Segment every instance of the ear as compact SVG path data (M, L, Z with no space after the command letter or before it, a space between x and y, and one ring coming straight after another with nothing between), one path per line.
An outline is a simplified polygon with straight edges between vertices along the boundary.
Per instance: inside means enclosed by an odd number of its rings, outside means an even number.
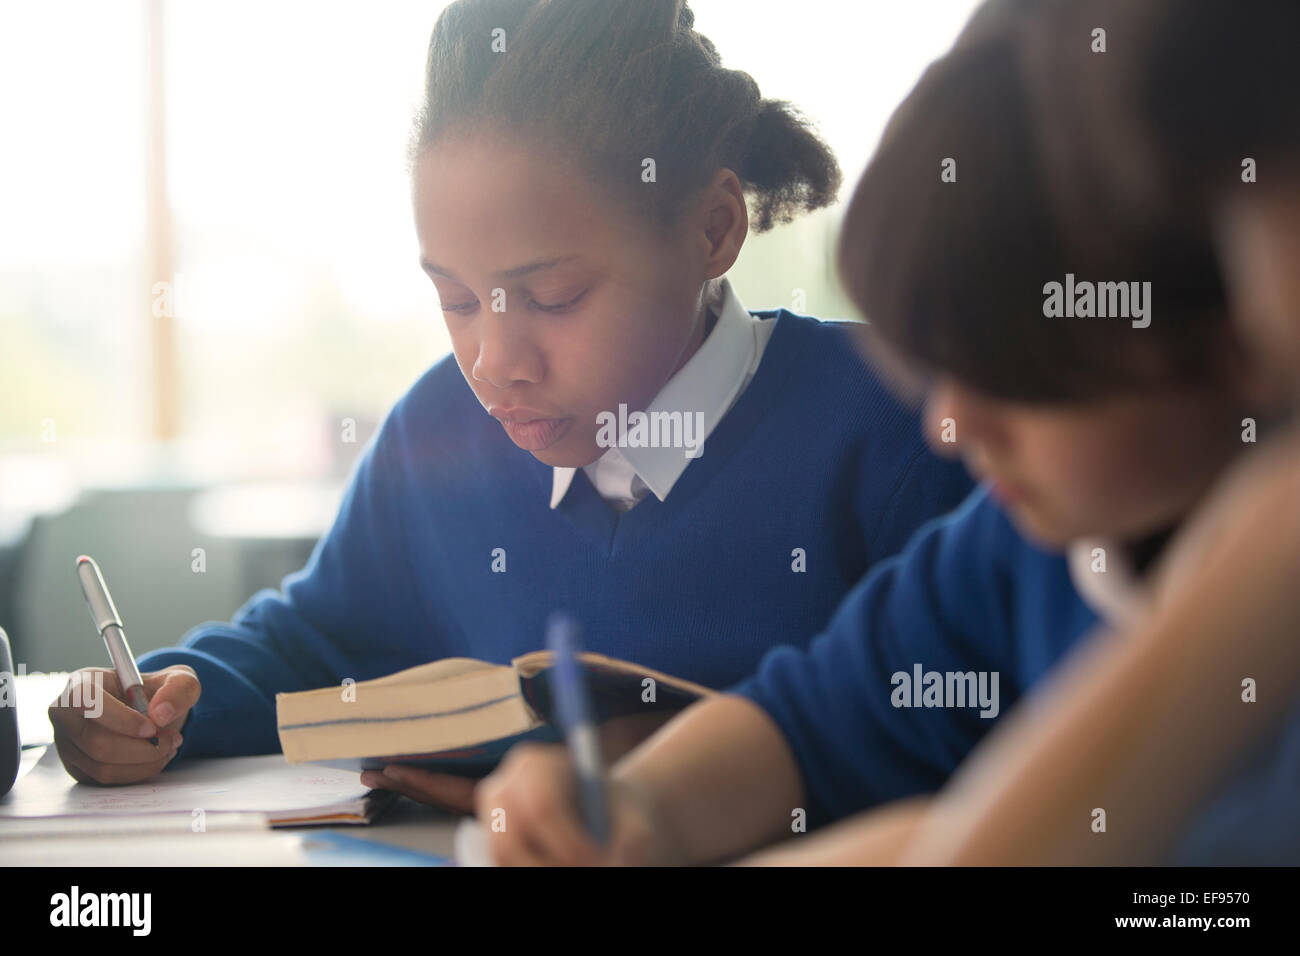
M747 204L740 181L734 171L725 167L718 170L701 192L693 221L697 226L703 260L704 275L707 280L724 275L734 265L748 233L748 217Z

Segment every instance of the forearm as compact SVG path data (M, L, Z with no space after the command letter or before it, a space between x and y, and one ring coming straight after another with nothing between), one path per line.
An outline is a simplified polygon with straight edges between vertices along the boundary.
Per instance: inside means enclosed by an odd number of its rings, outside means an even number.
M928 795L900 801L865 812L807 835L794 837L776 846L740 860L737 865L752 866L879 866L895 864L933 800Z
M634 749L675 716L672 710L643 715L627 715L606 720L599 726L599 735L602 757L606 765L611 765Z
M736 856L789 834L793 811L803 805L803 788L796 762L778 728L761 708L741 696L719 695L689 708L616 765L612 775L647 794L674 850L677 863L703 863Z
M982 864L1154 862L1160 860L1196 805L1234 760L1281 715L1300 688L1300 602L1294 590L1300 563L1300 469L1265 459L1263 467L1229 489L1227 508L1214 515L1219 532L1195 540L1195 561L1187 561L1145 619L1126 633L1099 638L1056 679L1054 688L1014 714L963 769L918 832L905 862ZM1241 683L1248 677L1259 681L1259 702L1244 703ZM1106 831L1093 832L1097 809L1106 811Z

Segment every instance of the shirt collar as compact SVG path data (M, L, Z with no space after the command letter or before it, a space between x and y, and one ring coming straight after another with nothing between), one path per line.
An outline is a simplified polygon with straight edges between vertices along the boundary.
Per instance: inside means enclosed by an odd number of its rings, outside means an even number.
M661 389L645 411L679 412L685 415L703 413L703 430L697 455L703 451L703 444L729 409L743 386L757 349L754 318L740 301L728 279L724 277L719 284L715 308L717 319L713 329L698 349ZM663 501L692 459L679 447L615 447L608 450L605 455L620 454L632 467L650 491ZM563 499L577 471L573 467L554 467L550 507L555 508Z
M1131 623L1144 602L1145 592L1142 580L1137 574L1123 548L1117 543L1108 539L1090 538L1073 541L1066 551L1071 580L1083 600L1106 624L1122 626ZM1100 557L1094 554L1099 548L1105 555L1105 570L1094 570L1094 562Z

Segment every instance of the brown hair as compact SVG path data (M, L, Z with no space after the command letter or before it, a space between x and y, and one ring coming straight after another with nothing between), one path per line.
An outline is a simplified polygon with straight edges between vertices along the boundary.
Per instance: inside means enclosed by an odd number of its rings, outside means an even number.
M558 150L582 163L604 187L662 225L672 223L683 202L722 166L734 170L753 206L752 228L759 232L835 201L841 174L832 152L788 102L763 99L754 80L744 72L724 68L712 41L693 30L694 16L684 0L458 0L440 13L428 47L425 93L407 156L411 163L450 129L488 124ZM642 160L654 158L657 178L652 189L641 182Z
M1022 53L1025 4L1008 4L1003 22L992 16L977 20L947 55L931 65L892 119L849 204L840 235L837 265L847 292L891 351L925 372L942 371L987 394L1014 401L1045 402L1082 400L1166 382L1210 381L1222 374L1224 344L1233 342L1227 320L1226 297L1210 243L1169 228L1146 232L1112 229L1107 243L1080 242L1085 230L1056 201L1043 124L1029 90ZM1057 318L1044 315L1045 283L1064 281L1068 272L1085 281L1151 281L1155 307L1149 328L1135 328L1120 318ZM943 182L940 164L954 159L957 181Z
M1136 221L1167 218L1190 228L1207 228L1205 218L1215 201L1242 187L1242 163L1248 156L1258 162L1261 183L1282 167L1300 168L1300 65L1294 47L1300 32L1300 4L1293 0L1097 0L1089 4L1064 4L1034 30L1027 44L1040 75L1053 74L1042 86L1045 116L1068 110L1092 148L1074 153L1070 194L1082 208L1106 194ZM1104 56L1091 54L1085 41L1090 28L1107 28L1111 47Z

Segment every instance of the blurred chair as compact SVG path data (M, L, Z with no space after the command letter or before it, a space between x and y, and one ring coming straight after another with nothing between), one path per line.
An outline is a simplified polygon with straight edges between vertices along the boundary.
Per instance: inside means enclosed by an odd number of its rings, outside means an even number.
M246 549L238 539L201 534L190 520L191 502L203 489L170 487L149 489L101 490L86 493L66 512L36 518L18 552L12 591L14 620L8 624L16 663L23 662L28 671L69 670L84 666L108 666L107 654L94 629L74 574L75 558L83 552L99 563L135 654L176 644L187 630L207 620L227 621L259 586L278 586L281 577L303 566L315 539L287 541L268 552L267 542L258 542L256 580L250 580ZM205 571L195 571L195 548L202 548Z

